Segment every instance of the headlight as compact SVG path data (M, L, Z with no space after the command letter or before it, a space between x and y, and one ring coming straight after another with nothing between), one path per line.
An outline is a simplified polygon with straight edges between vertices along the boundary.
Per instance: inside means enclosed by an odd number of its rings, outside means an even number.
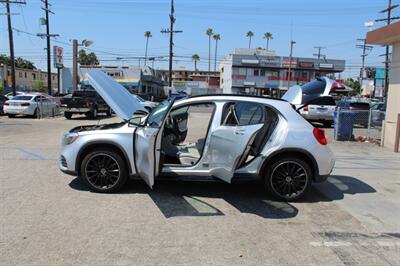
M68 133L66 134L65 134L63 139L62 141L62 145L67 145L71 144L79 137L78 133Z

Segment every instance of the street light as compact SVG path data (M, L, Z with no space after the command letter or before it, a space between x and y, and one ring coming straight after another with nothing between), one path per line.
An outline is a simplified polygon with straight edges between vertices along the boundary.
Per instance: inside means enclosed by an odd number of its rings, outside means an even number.
M73 40L73 41L73 60L72 75L72 79L73 91L77 90L77 83L78 76L77 78L78 64L78 46L88 47L89 46L93 44L95 42L88 40L83 40L80 45L76 39Z

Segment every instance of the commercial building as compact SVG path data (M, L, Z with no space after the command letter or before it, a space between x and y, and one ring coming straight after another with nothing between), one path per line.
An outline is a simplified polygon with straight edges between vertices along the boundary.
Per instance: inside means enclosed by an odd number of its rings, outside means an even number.
M384 45L392 45L392 57L389 75L389 85L387 97L387 107L384 128L383 145L392 148L399 144L400 127L398 119L400 115L400 107L399 103L400 97L400 21L368 32L366 40L367 44Z
M78 72L79 85L81 88L91 86L86 78L86 73L91 70L96 69L100 70L104 72L115 79L115 80L133 93L136 94L146 95L150 97L152 96L157 99L165 97L165 93L163 87L167 84L162 78L162 76L158 71L153 69L148 66L141 67L129 66L125 66L121 67L117 66L80 66ZM64 69L62 73L62 88L64 94L72 91L72 77L70 69Z
M338 73L344 72L345 64L345 60L308 58L294 57L276 56L274 51L262 49L257 49L237 48L234 53L229 55L220 65L221 85L224 93L252 94L261 95L273 95L282 90L286 90L291 86L305 83L320 76L328 76L333 77ZM289 68L291 73L289 78Z
M189 94L203 94L219 92L220 84L220 72L216 71L210 71L212 72L205 71L195 70L189 70L182 68L177 70L173 70L172 75L172 87L174 91L181 92L183 91ZM168 80L169 70L159 70L164 80Z
M16 87L17 91L29 91L36 90L40 87L42 87L44 91L47 91L47 72L44 72L39 69L33 69L15 68L16 82ZM2 84L5 84L6 92L11 91L12 76L11 75L11 67L7 67L1 63L0 68L0 76ZM57 90L57 74L52 72L51 82L52 80L52 90L55 91Z

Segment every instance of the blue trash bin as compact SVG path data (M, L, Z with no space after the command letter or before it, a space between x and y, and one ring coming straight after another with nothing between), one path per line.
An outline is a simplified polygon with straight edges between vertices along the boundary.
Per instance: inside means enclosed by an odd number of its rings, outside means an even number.
M356 115L354 112L346 111L340 111L339 114L336 110L334 113L334 132L335 140L347 140L347 141L352 139L354 122L355 122Z

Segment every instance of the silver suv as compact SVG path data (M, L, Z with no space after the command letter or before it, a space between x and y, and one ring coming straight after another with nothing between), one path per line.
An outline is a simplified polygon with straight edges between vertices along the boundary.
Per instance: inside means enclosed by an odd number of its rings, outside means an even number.
M141 178L152 188L157 178L172 176L184 179L212 179L216 178L229 183L236 178L259 178L269 192L275 197L282 200L295 200L304 195L312 183L326 180L334 165L334 157L328 146L324 131L309 124L287 101L260 97L233 95L211 95L192 97L177 101L169 99L162 102L148 114L129 94L125 89L101 71L92 71L87 74L92 85L123 121L115 124L84 126L73 128L64 135L59 167L63 172L81 177L91 190L99 192L113 192L122 188L128 178Z

